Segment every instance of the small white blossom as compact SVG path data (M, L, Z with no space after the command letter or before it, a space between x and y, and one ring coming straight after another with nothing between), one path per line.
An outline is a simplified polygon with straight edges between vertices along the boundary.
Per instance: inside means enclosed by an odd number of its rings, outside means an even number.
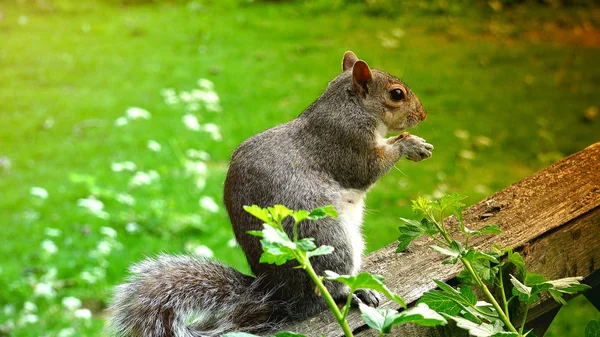
M181 93L180 91L179 97L181 100L182 101L187 103L188 102L192 101L194 98L191 93L186 91L182 91Z
M58 252L58 248L54 242L51 240L47 239L43 241L42 240L41 246L42 250L47 253L47 254L52 255Z
M111 243L107 241L100 241L97 246L96 249L96 253L102 256L104 256L109 255L112 250L113 247Z
M109 214L102 209L104 209L104 205L101 201L91 197L87 198L83 198L77 201L77 205L86 209L91 213L98 217L102 219L107 219L109 218Z
M85 320L89 320L92 318L92 314L90 310L85 308L81 309L79 309L75 310L74 315L77 318Z
M210 102L211 103L206 103L206 108L208 111L215 112L220 112L222 111L222 107L218 103Z
M50 299L55 297L57 292L53 289L52 285L45 283L39 283L35 285L34 292L34 296L39 297L49 298Z
M26 301L24 304L24 306L23 311L26 313L32 313L37 312L38 309L36 305L33 303L29 301Z
M38 322L39 320L38 316L34 314L24 314L26 315L22 315L19 320L19 325L34 324Z
M208 91L212 91L214 90L214 86L213 82L209 80L204 78L201 78L197 80L197 85L201 88Z
M120 127L125 125L128 124L128 119L125 117L120 117L116 119L114 123L115 126Z
M465 159L470 160L474 159L475 158L475 154L473 151L467 150L462 150L459 152L459 156Z
M118 195L117 193L116 199L118 202L122 204L131 206L135 205L136 201L134 197L129 194L125 193L119 193Z
M117 233L116 230L111 227L105 226L104 226L100 228L100 233L106 236L111 238L115 238L117 237Z
M469 137L469 132L466 130L461 129L457 129L454 131L454 135L458 138L464 140L468 139Z
M84 271L80 274L80 278L87 282L87 283L92 284L96 283L98 281L98 277L92 274L92 273L88 271Z
M115 162L111 163L111 170L115 172L128 171L135 171L137 168L136 164L130 161L127 161L123 162Z
M162 146L157 142L153 140L149 140L147 144L148 149L155 152L159 152L162 150Z
M130 222L126 224L125 228L128 233L132 233L138 231L139 229L139 225L135 222Z
M219 129L218 125L217 125L213 123L207 123L202 126L202 129L206 132L208 132L215 141L220 141L222 140L222 136Z
M210 160L210 154L204 151L193 149L188 149L187 151L186 149L186 154L189 158L196 159L204 160L205 161Z
M236 239L234 238L230 239L227 243L227 246L233 248L238 246L238 243Z
M492 142L493 141L489 138L484 136L479 136L475 137L475 143L482 146L486 147L491 146Z
M127 117L132 120L139 119L149 119L151 118L151 114L146 110L142 108L136 107L131 107L127 109L126 114Z
M195 116L191 114L185 114L182 118L182 120L186 127L187 128L194 131L198 131L202 128L201 127L196 116Z
M219 211L219 207L214 200L214 199L208 196L204 196L200 198L199 203L202 208L210 212L215 213Z
M66 309L70 311L74 311L80 308L82 304L81 300L75 297L70 296L62 299L62 306Z
M46 189L39 187L35 186L30 188L30 194L33 196L38 197L42 199L47 199L49 195Z
M44 229L45 236L46 235L50 237L59 237L62 233L63 232L59 229L47 227L47 228Z
M133 187L136 187L145 185L149 185L156 181L160 178L159 173L153 170L151 170L147 172L140 171L136 173L130 180L129 185Z
M9 316L13 315L16 311L15 306L14 304L7 304L6 306L5 304L3 311L5 316Z
M201 161L185 161L184 166L185 164L185 169L188 174L204 176L207 174L208 170L207 164Z
M76 335L76 331L74 328L70 327L69 327L61 330L60 331L57 335L57 337L71 337Z
M22 26L27 25L29 21L28 17L23 15L22 15L18 17L18 24Z
M211 258L215 255L214 254L212 250L206 246L202 245L192 247L188 247L192 254L199 256Z
M206 178L202 176L197 176L195 180L195 185L198 191L203 191L206 186Z

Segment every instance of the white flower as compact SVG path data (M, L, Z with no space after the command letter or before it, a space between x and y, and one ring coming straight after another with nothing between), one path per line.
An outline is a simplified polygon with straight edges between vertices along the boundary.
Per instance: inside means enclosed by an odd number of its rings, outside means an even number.
M456 129L454 133L454 134L457 138L465 140L469 138L469 132L465 130L461 129Z
M48 254L52 255L58 252L58 248L54 242L51 240L47 239L43 241L42 240L41 246L42 250Z
M35 285L34 292L34 296L39 297L49 298L50 299L55 297L57 292L53 289L52 285L45 283L39 283Z
M109 255L113 248L111 243L107 241L100 241L97 246L96 249L96 251L99 255L104 256Z
M217 103L211 102L210 103L206 103L206 108L208 111L215 112L220 112L222 111L222 107Z
M179 95L180 100L187 103L188 102L192 101L194 97L192 95L190 92L182 91Z
M24 303L24 307L23 309L25 313L32 313L37 312L38 308L37 307L34 303L27 301Z
M214 86L213 82L209 80L204 78L201 78L197 80L197 85L201 88L208 91L212 91L214 90Z
M105 226L104 226L100 228L100 233L107 236L108 237L112 238L116 238L117 237L117 233L116 230L111 227Z
M475 137L475 143L482 146L487 147L491 145L492 144L492 140L490 138L483 136L479 136Z
M120 117L116 119L114 125L118 127L124 126L124 125L128 124L128 119L125 117Z
M208 196L203 196L205 197L201 197L199 201L199 205L204 209L210 212L215 213L219 211L219 207L214 200L214 199Z
M136 187L145 185L149 185L151 184L160 178L159 173L153 170L149 170L151 171L145 172L141 171L136 173L130 180L129 185L133 187Z
M44 230L45 235L52 237L57 237L61 235L62 233L63 232L59 229L47 227Z
M205 161L210 160L210 154L204 151L193 149L190 149L186 150L186 155L190 158L203 160Z
M38 316L34 314L24 314L26 315L22 315L19 320L19 325L34 324L38 322L39 320Z
M92 284L96 283L99 279L101 279L105 278L105 274L106 274L104 269L100 267L95 267L88 271L84 271L80 274L80 278L90 284Z
M148 149L155 152L160 152L162 148L162 146L157 142L153 140L149 140L147 144Z
M206 246L202 245L199 245L192 248L191 249L191 253L198 256L201 256L210 258L214 256L214 254L212 250Z
M195 185L197 189L197 190L202 191L206 186L206 178L201 176L197 176L195 180Z
M139 119L149 119L151 118L151 114L146 110L142 108L136 107L131 107L127 109L126 114L127 117L132 120Z
M75 297L70 296L62 299L62 306L66 309L70 311L73 311L80 308L82 304L81 300Z
M186 127L191 130L196 131L200 131L201 127L195 115L189 114L185 114L182 118L182 120Z
M462 150L459 152L459 156L465 159L470 160L474 159L475 158L475 154L473 151L467 150Z
M203 176L207 175L208 169L207 164L201 161L185 161L184 166L185 164L185 169L188 174Z
M112 162L111 165L111 170L115 172L128 171L134 172L137 168L136 164L130 161L127 161L123 162Z
M218 96L215 91L210 91L194 89L191 94L193 98L206 104L218 104L220 100Z
M60 331L57 335L57 337L69 337L74 336L76 335L76 331L74 328L70 327L60 330Z
M125 228L128 233L132 233L138 231L139 229L139 225L135 222L130 222L126 224Z
M238 246L238 243L236 239L234 238L230 239L227 243L227 246L233 248Z
M91 213L98 217L102 219L107 219L109 218L109 214L102 209L104 209L104 205L101 201L91 197L87 198L83 198L77 201L77 205L86 209Z
M28 17L23 15L22 15L18 17L18 24L22 26L26 25L29 21Z
M39 187L35 186L30 188L30 194L33 196L38 197L42 199L47 199L49 195L46 189Z
M202 129L206 132L208 132L215 141L220 141L222 140L222 136L219 129L218 125L217 125L213 123L207 123L202 126Z
M135 205L136 201L134 197L129 194L125 193L119 193L118 195L117 193L116 199L119 203L131 206L134 205Z
M161 94L166 104L170 105L174 105L179 103L179 99L174 88L165 88L161 90Z
M9 316L13 315L16 311L15 309L15 305L13 304L7 304L6 306L5 304L3 311L5 316Z
M92 318L92 314L90 310L85 308L81 309L79 309L75 310L74 315L77 318L85 320L89 320Z

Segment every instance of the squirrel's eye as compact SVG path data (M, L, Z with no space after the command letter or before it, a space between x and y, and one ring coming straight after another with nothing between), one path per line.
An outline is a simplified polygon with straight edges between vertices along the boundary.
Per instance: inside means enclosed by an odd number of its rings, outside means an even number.
M395 89L390 91L389 90L390 97L395 101L400 101L405 99L405 95L404 92L400 89Z

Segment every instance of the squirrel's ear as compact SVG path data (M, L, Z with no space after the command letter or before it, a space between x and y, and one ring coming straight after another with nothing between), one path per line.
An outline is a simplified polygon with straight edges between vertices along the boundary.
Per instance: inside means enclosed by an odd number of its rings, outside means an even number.
M367 85L372 81L373 76L371 70L367 64L367 63L361 60L359 60L354 63L352 72L353 82L354 86L357 91L364 91L364 93L368 93L368 89Z
M354 64L357 60L358 62L358 57L351 51L346 51L343 58L342 66L342 70L345 71L353 67Z

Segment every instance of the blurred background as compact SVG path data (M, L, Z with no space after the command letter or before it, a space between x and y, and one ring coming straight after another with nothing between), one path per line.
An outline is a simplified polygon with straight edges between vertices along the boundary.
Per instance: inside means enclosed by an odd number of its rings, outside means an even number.
M371 251L395 241L400 217L413 217L408 201L420 195L435 198L454 191L468 196L471 204L600 139L599 95L600 83L600 2L593 0L394 1L388 0L287 1L205 0L188 1L114 0L1 0L0 9L0 257L0 336L99 336L111 289L124 279L129 264L160 252L210 255L248 273L246 262L235 242L222 202L222 189L230 154L245 138L293 118L316 99L341 68L342 53L350 49L375 68L383 69L404 80L422 100L430 116L412 132L435 144L434 157L418 164L403 160L369 193L364 230ZM600 315L582 296L564 307L546 336L582 336L585 324Z

